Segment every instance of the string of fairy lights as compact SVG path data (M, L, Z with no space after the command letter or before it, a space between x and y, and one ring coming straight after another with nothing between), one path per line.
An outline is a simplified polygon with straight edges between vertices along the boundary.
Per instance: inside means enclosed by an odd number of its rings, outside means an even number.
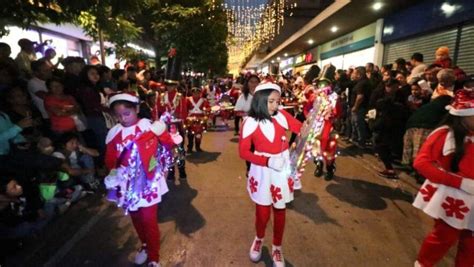
M225 10L227 17L227 22L229 33L227 42L229 57L229 70L238 70L261 45L269 42L275 38L279 33L285 21L285 11L291 16L292 14L290 11L297 6L296 0L226 0L221 5Z

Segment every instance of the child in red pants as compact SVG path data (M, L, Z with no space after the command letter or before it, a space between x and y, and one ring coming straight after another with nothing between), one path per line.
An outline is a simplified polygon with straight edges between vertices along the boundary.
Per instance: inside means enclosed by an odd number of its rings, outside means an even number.
M138 98L129 94L118 94L110 98L109 105L116 115L120 123L110 130L106 139L106 151L105 160L106 166L112 171L105 179L105 184L109 192L108 199L115 202L128 213L130 213L134 227L142 243L142 247L135 256L135 264L141 265L148 260L148 266L153 267L160 266L159 259L160 238L157 219L158 205L163 194L167 193L168 189L166 182L165 173L167 168L165 158L169 150L174 144L170 135L166 130L166 125L160 121L151 122L146 119L139 119L137 115L139 110L138 106L139 102Z
M259 261L261 257L263 240L267 223L270 217L271 210L273 210L274 221L272 255L274 266L283 267L285 264L281 248L285 221L285 205L293 200L294 179L290 177L288 143L286 139L286 131L289 130L295 133L299 133L302 124L284 110L279 110L281 89L278 85L271 83L265 83L256 87L248 116L243 122L239 145L239 152L242 159L249 161L251 165L248 175L248 191L252 200L256 203L256 237L250 249L250 259L255 262ZM251 149L253 143L255 149L253 153Z
M447 107L450 113L444 125L436 130L427 138L414 162L414 167L422 176L427 178L420 190L413 205L426 213L435 219L434 229L425 239L421 247L415 266L431 267L441 260L451 247L458 242L458 248L455 263L456 267L474 267L474 169L472 165L474 161L474 91L460 90L456 95L453 103Z

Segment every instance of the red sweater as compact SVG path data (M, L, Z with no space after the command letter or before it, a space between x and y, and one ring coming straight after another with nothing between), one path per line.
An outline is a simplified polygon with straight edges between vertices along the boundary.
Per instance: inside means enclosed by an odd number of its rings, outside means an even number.
M474 179L474 169L472 165L474 161L474 135L469 136L467 141L465 143L465 153L459 164L459 172L455 173L450 171L451 161L454 154L452 150L448 150L449 142L454 142L454 139L448 140L449 127L441 127L434 131L427 139L423 145L416 158L414 163L414 167L418 172L429 180L435 183L441 184L459 189L463 178ZM450 151L447 155L443 155L443 151Z
M271 154L278 154L288 149L288 140L286 137L286 131L289 130L294 133L299 133L302 123L297 120L284 110L280 110L277 115L272 117L272 122L270 123L256 122L253 118L249 117L245 120L242 126L242 130L240 135L239 148L239 153L241 158L257 165L263 166L267 166L269 157L254 154L251 150L252 143L254 145L255 151ZM274 130L274 136L273 140L269 140L268 136L271 136L271 126Z

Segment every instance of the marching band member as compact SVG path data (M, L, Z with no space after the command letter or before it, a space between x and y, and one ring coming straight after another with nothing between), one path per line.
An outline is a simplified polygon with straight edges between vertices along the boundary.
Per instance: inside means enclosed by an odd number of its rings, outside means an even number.
M326 169L325 180L332 180L335 172L335 161L337 153L337 135L334 130L334 121L341 113L342 108L338 101L338 95L334 92L331 84L334 79L335 71L335 67L331 65L326 65L323 70L323 71L318 79L316 92L309 101L313 103L316 98L322 98L323 105L325 105L324 116L324 122L321 134L315 144L313 151L314 160L316 167L314 175L318 177L322 176L324 165L326 165Z
M187 153L191 153L195 142L197 152L202 152L201 145L202 135L206 128L208 116L207 115L210 109L209 103L207 101L202 95L200 87L192 87L192 93L193 95L187 98L188 116L186 120L186 127L188 139Z
M168 125L175 124L179 134L184 137L184 127L183 123L187 116L187 103L186 96L178 91L179 79L180 75L179 60L176 59L175 50L171 49L167 64L165 84L167 91L159 95L160 99L157 102L160 120L167 122ZM184 162L178 166L180 179L186 179L187 175L185 169L185 164ZM167 181L174 183L175 179L175 167L171 166L168 173ZM184 153L184 142L180 144L181 148L180 152Z
M261 82L257 75L253 74L248 76L245 81L243 87L242 94L238 98L235 105L235 135L238 135L240 130L240 122L243 117L247 116L247 114L250 109L253 94L257 85Z
M279 110L281 88L277 85L270 82L256 86L248 116L243 122L239 145L240 158L251 162L251 167L248 176L248 191L251 198L256 204L256 237L250 249L250 259L255 262L259 261L261 257L263 241L266 226L273 209L274 219L272 253L272 258L274 265L280 267L285 265L281 247L285 222L285 205L293 200L293 191L294 179L288 176L290 172L289 157L289 146L286 140L286 130L299 133L302 124L284 110ZM255 149L254 153L251 149L253 143Z
M159 261L160 237L157 218L158 206L163 195L169 191L164 177L166 169L160 157L160 147L170 150L174 144L172 138L166 130L166 125L159 121L152 122L147 119L139 119L138 114L139 99L135 96L128 94L122 93L111 97L108 102L120 122L109 131L106 140L106 149L105 162L106 166L111 172L105 179L106 186L109 190L108 198L129 212L135 229L143 245L135 256L135 263L140 265L149 260L149 266L160 266Z
M474 161L474 92L462 89L457 92L453 103L447 107L449 114L443 126L433 131L424 143L415 160L414 167L420 174L427 178L425 182L419 191L413 205L435 219L433 230L425 239L421 246L415 266L431 267L436 265L444 256L452 246L458 243L457 253L454 266L461 267L474 266L474 169L472 165Z

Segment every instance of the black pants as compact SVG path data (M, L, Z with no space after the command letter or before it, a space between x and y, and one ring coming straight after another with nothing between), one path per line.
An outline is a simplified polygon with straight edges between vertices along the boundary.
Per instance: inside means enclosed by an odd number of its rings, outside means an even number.
M241 116L235 116L234 121L234 127L235 125L234 129L236 134L239 134L240 130L240 122L242 118Z

